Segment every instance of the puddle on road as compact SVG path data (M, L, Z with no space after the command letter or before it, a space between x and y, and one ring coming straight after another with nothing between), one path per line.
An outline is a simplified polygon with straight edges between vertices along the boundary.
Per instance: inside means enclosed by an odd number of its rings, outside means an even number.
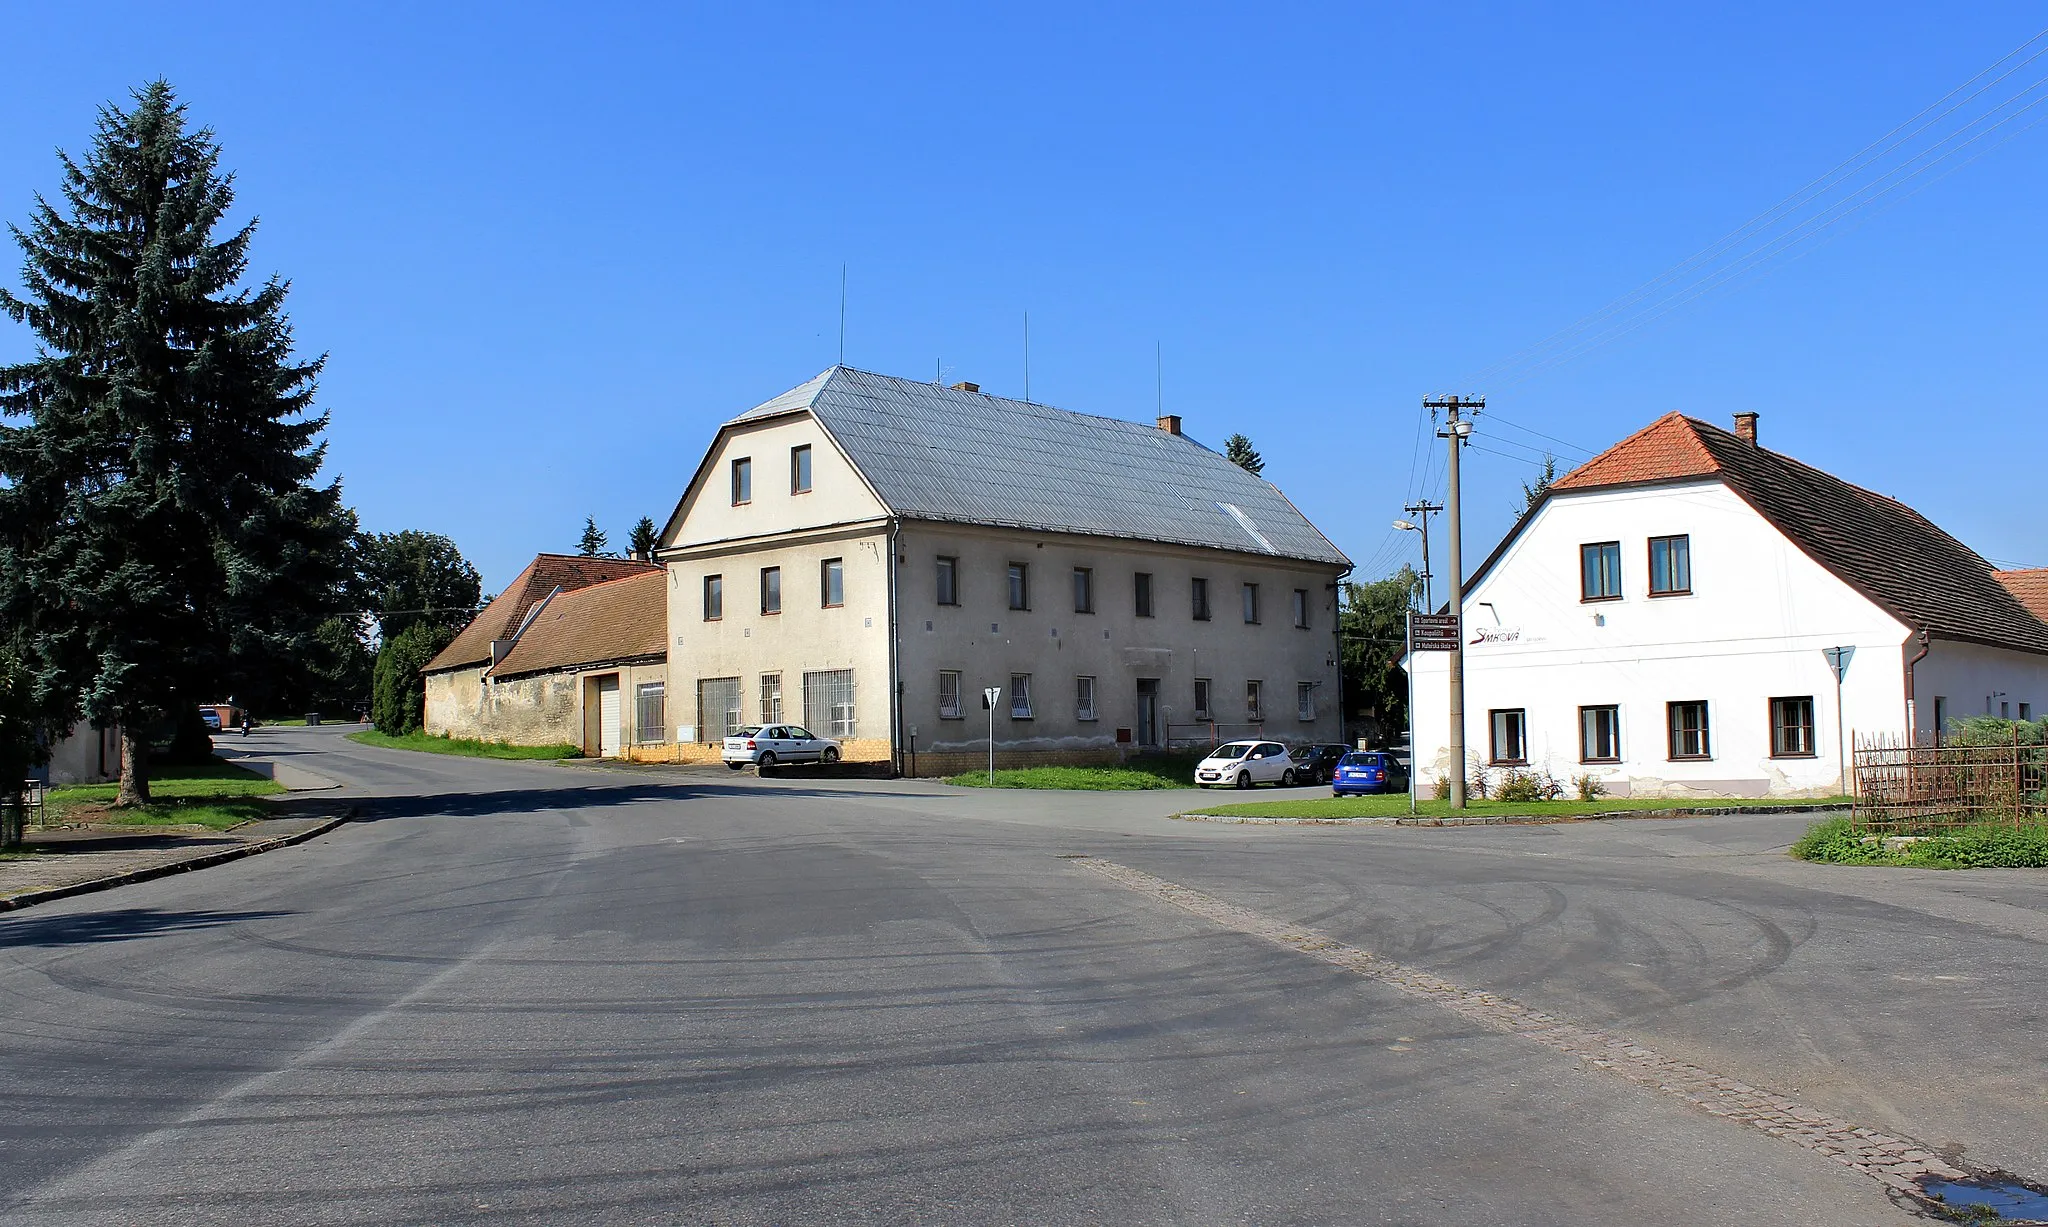
M1959 1181L1929 1180L1922 1187L1928 1195L1941 1201L1951 1216L1965 1222L2005 1223L2048 1222L2048 1194L2012 1180L1980 1179Z

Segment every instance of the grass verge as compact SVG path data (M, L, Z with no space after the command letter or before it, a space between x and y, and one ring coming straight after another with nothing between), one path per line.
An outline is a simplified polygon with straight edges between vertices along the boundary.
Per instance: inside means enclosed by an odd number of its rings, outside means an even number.
M2048 824L2013 825L1988 823L1915 840L1888 844L1882 839L1859 832L1847 818L1833 818L1814 824L1790 850L1793 857L1819 863L1870 866L1952 869L1973 868L2048 868Z
M443 754L496 759L521 760L558 760L579 757L581 752L578 747L568 744L529 746L431 735L423 732L394 736L370 729L345 735L349 740L371 746Z
M151 764L150 792L153 802L177 802L237 797L250 797L283 793L285 788L271 780L224 760L215 759L204 765L182 766ZM118 783L54 787L45 798L54 812L60 814L76 806L112 802L118 794Z
M1423 800L1415 812L1422 817L1444 817L1459 813L1475 816L1497 815L1570 817L1623 812L1640 812L1676 809L1708 809L1747 806L1767 807L1848 804L1848 798L1795 799L1647 798L1603 798L1592 801L1471 801L1463 811L1453 810L1447 801ZM1295 819L1322 819L1399 817L1409 815L1409 801L1405 794L1377 796L1303 799L1200 806L1189 812L1220 816Z
M996 770L992 786L987 771L968 772L948 778L947 783L963 787L1056 790L1115 791L1187 788L1193 785L1194 760L1161 757L1137 760L1121 766L1051 766Z
M258 801L229 801L189 800L155 801L146 806L127 809L88 807L90 813L75 809L68 817L73 820L84 819L104 826L141 827L201 826L214 831L223 831L240 824L274 816L275 811Z

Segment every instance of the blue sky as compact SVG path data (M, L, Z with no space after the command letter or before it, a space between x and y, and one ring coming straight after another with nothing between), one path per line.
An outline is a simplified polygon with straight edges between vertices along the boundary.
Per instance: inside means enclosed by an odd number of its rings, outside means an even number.
M447 532L500 587L535 550L572 548L587 513L621 541L635 517L667 515L718 422L811 376L837 359L841 264L849 269L846 359L855 366L1021 394L1028 310L1033 398L1087 412L1150 418L1160 349L1165 403L1205 443L1248 432L1276 481L1360 566L1384 574L1405 545L1386 525L1430 475L1415 459L1419 399L1434 391L1483 391L1506 425L1484 422L1468 470L1468 558L1478 559L1510 524L1542 434L1595 450L1673 408L1718 422L1755 409L1767 444L1908 502L1995 561L2048 565L2039 519L2048 132L2043 105L1876 206L1847 216L1813 245L1569 362L1520 379L1488 369L1669 268L1931 104L2040 29L2038 5L1460 6L948 6L429 6L11 5L8 68L0 83L0 216L17 223L57 179L53 150L85 145L95 105L161 73L219 135L246 210L262 216L254 266L289 277L299 343L329 355L330 462L367 527ZM0 323L0 359L23 355L29 339ZM2010 93L2048 72L2045 57L2005 82Z

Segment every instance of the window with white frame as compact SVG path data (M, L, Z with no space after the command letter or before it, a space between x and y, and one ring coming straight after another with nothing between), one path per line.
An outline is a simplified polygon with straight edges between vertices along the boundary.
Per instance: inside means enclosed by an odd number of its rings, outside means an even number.
M938 714L941 719L964 719L962 705L962 672L955 670L941 670L938 676Z
M781 723L784 718L782 674L778 672L761 674L759 682L759 714L761 724Z
M1093 721L1097 719L1096 708L1096 678L1092 676L1076 676L1076 718L1080 721Z
M852 738L855 734L855 691L853 670L807 671L803 676L803 691L805 722L809 728L835 738Z
M1013 673L1010 677L1010 714L1012 719L1033 719L1031 690L1031 675L1027 673Z

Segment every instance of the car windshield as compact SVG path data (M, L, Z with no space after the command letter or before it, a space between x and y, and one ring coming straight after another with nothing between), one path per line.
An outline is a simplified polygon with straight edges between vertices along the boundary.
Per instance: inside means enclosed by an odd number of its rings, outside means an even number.
M1218 747L1207 756L1212 759L1233 760L1242 758L1253 749L1252 743L1231 743Z

